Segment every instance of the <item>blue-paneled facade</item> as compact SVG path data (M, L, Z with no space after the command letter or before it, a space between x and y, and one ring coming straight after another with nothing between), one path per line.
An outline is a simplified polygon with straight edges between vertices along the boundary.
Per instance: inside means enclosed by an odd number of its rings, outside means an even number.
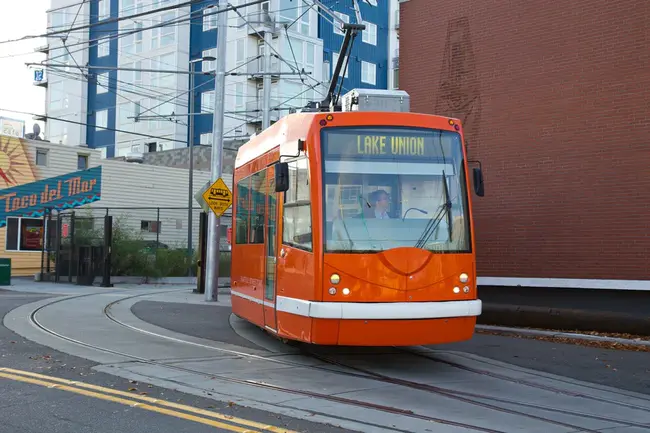
M204 11L212 12L216 11L217 0L204 0L203 2L192 4L191 9L193 18L190 30L190 61L202 58L204 50L215 49L217 44L217 34L216 23L217 15L209 15L204 18ZM192 112L197 113L201 112L201 93L207 91L214 90L214 77L206 75L194 75L194 106ZM212 132L213 122L213 114L194 115L194 137L190 140L188 128L188 142L198 145L200 145L200 135ZM209 69L202 65L206 62L200 62L195 65L195 71L200 71ZM189 83L187 88L191 89ZM215 7L209 8L210 5Z
M342 94L354 88L367 88L388 89L389 58L388 53L389 33L389 2L382 0L359 0L358 4L363 21L375 25L359 33L354 41L347 67L347 76L344 78L342 70L343 87ZM341 21L335 21L325 12L320 12L318 34L324 45L323 61L330 61L330 77L336 67L336 55L340 52L344 37L341 32L336 33L332 24L332 20L338 26ZM351 23L357 23L352 0L327 0L322 3L335 12L347 15L346 20ZM371 40L367 42L363 40L363 32Z
M384 89L388 87L389 58L388 54L389 26L389 6L387 1L377 0L358 0L362 19L375 26L365 31L371 36L371 41L364 41L363 32L358 35L354 42L348 67L347 76L343 78L343 93L354 88L377 88ZM86 141L90 148L107 148L106 157L115 156L117 109L117 85L118 71L114 69L98 69L90 68L89 73L87 108L87 121ZM109 39L108 46L100 47L97 40L118 33L118 21L106 22L98 21L99 9L99 0L91 0L90 5L90 19L89 38L92 42L89 49L89 66L116 68L118 64L118 54L119 38ZM217 40L216 15L205 17L203 10L216 11L217 0L204 0L191 5L192 17L190 31L189 51L191 60L200 59L206 50L216 49ZM330 76L335 66L334 55L339 53L343 40L343 35L334 31L331 20L326 12L322 11L318 19L318 37L324 41L323 61L330 61ZM193 112L197 113L201 112L201 96L203 92L214 90L214 76L196 74L194 78L194 103ZM199 146L201 135L212 132L213 118L211 114L194 116L194 138L190 139L188 130L188 141ZM325 0L324 4L332 10L347 15L349 22L357 22L351 0ZM103 72L109 72L108 91L98 94L97 75ZM120 0L111 0L110 5L110 18L120 17ZM94 127L97 121L98 113L106 114L106 125L109 130ZM197 72L206 68L200 61L196 66ZM374 74L367 72L367 65L374 69ZM208 8L212 4L216 8Z
M116 117L117 69L107 70L91 68L88 72L89 76L88 85L87 116L86 142L90 148L100 148L107 147L107 157L113 157L115 153L115 145L116 139L114 131L94 127L97 121L98 113L107 110L107 119L106 128L115 129ZM119 1L112 0L110 10L110 17L102 20L107 22L103 24L98 20L99 14L99 1L90 1L90 19L89 40L92 41L89 48L89 65L112 68L117 67L119 38L108 39L108 46L99 46L98 39L115 35L118 31L118 22L109 20L119 16ZM98 86L96 76L103 72L109 72L108 91L97 95Z

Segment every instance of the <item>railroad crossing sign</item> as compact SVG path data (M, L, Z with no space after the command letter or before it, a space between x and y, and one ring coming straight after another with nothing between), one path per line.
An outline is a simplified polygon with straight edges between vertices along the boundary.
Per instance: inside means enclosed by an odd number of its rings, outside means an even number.
M217 217L221 217L226 210L232 205L232 194L231 192L223 180L219 178L208 188L204 191L203 196L204 199L208 205Z

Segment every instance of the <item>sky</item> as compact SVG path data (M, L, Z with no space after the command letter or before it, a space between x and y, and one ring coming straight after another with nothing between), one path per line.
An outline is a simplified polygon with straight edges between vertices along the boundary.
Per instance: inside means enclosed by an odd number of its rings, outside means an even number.
M45 60L45 55L40 53L34 53L34 48L45 45L45 39L29 39L25 41L0 44L0 116L23 120L25 121L25 133L31 132L34 123L40 123L42 131L43 124L33 120L31 115L18 114L3 110L8 109L40 114L45 113L45 88L38 87L33 84L33 70L25 65L25 62L39 62ZM10 13L0 14L0 41L18 38L27 35L35 35L45 33L47 25L47 10L50 6L50 0L22 0L16 1L4 0L11 2Z

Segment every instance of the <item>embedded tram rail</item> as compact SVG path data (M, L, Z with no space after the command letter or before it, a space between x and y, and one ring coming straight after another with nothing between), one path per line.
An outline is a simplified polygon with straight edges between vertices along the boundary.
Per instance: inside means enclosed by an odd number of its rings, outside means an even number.
M155 333L122 321L112 315L111 308L127 300L157 293L168 293L175 290L166 290L124 297L109 303L102 309L105 317L120 326L156 337L184 344L198 346L226 354L278 364L325 371L339 375L362 378L426 392L471 405L530 419L576 431L598 431L591 428L496 405L496 403L534 409L547 412L552 416L566 416L590 420L613 423L620 426L648 428L648 424L573 410L528 403L491 395L452 389L399 378L356 366L310 350L313 346L297 343L298 352L325 363L325 365L311 365L298 361L293 361L205 345ZM55 300L50 304L34 309L30 316L30 321L42 331L72 343L96 350L121 356L138 362L201 376L209 379L222 381L250 387L258 387L333 402L356 406L444 425L466 428L474 431L497 432L503 431L484 426L427 415L408 409L306 390L215 374L175 365L164 364L150 359L77 340L57 332L39 321L38 313L52 304L94 295L92 293ZM574 392L547 386L487 370L469 367L440 358L429 352L424 353L417 348L388 348L386 355L395 354L394 350L481 375L574 398L580 398L612 404L628 410L642 410L647 411L647 407L615 401L607 400L581 392ZM409 431L400 428L377 425L364 421L364 425L396 431ZM340 420L353 421L353 419L337 415ZM332 414L320 413L331 418Z
M363 368L340 362L322 355L309 351L303 351L307 355L332 365L336 365L371 376L378 380L383 382L426 391L453 399L511 414L523 416L561 426L576 429L580 431L594 432L598 431L526 413L471 399L472 398L487 400L524 407L542 410L555 413L602 421L619 423L623 425L634 427L650 428L648 424L636 423L617 418L607 417L550 407L542 405L525 403L510 399L469 392L454 390L428 384L411 381L389 376ZM469 368L460 364L431 357L399 347L399 350L468 371L493 377L506 381L512 382L574 397L579 397L601 402L605 402L633 409L648 410L644 407L606 400L581 393L568 392L557 388L540 385L527 381L513 378L483 370Z
M203 376L209 379L216 379L237 384L270 389L310 397L372 409L419 419L434 423L466 428L471 430L489 433L506 433L505 431L497 430L466 423L461 423L450 420L415 413L412 411L388 406L384 406L362 401L279 386L235 378L217 374L207 374L197 370L176 366L172 366L141 357L83 342L63 335L41 324L36 317L38 312L50 305L71 299L92 296L94 294L86 294L57 300L48 305L36 308L30 315L30 321L42 331L63 340L95 350L117 355L150 365L154 365ZM133 330L137 329L110 316L110 306L129 298L124 298L108 305L104 310L106 317L115 323ZM411 433L405 430L390 428L388 430ZM267 359L268 361L285 363L285 361ZM148 293L143 295L136 295L132 297L152 295ZM386 428L385 426L375 425L373 427ZM154 293L164 293L169 291L162 291ZM147 331L139 330L139 331L151 334ZM241 355L245 355L242 351Z

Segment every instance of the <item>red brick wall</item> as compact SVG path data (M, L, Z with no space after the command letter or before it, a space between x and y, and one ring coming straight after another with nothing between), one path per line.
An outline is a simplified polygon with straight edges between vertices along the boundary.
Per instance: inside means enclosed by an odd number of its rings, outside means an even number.
M464 119L470 158L482 161L487 190L484 198L474 196L475 221L479 276L626 279L650 279L650 2L646 0L576 0L560 4L545 0L509 1L463 0L459 1L411 0L401 4L400 55L400 87L411 95L412 111L452 115Z

